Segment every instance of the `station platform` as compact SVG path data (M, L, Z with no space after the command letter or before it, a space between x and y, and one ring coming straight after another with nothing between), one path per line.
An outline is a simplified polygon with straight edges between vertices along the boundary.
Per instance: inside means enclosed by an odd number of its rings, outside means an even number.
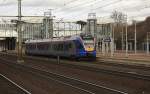
M105 55L100 52L97 53L98 60L100 61L100 60L108 62L125 63L128 64L135 64L147 66L150 66L150 54L148 54L145 52L137 52L136 54L133 52L129 52L126 56L126 53L124 52L120 52L122 51L118 52L120 51L116 52L112 55L114 56L111 56L111 53L109 53L105 54Z

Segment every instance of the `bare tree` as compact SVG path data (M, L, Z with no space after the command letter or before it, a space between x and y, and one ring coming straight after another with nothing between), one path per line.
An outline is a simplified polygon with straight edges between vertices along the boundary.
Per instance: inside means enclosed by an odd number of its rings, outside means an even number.
M113 19L115 23L125 23L126 21L126 15L124 13L114 10L116 11L113 11L111 16L109 16Z
M121 12L114 10L111 15L110 18L112 18L114 20L114 24L113 28L116 30L113 30L117 32L113 32L113 37L115 42L115 40L120 40L121 38L121 45L122 43L121 47L123 51L124 47L124 34L123 36L124 31L123 33L124 28L124 24L125 24L127 20L127 16L122 12Z

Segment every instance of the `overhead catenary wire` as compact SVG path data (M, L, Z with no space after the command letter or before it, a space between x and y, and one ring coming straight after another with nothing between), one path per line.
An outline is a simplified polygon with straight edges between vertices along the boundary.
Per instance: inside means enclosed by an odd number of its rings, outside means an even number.
M101 8L111 5L111 4L114 4L117 3L119 1L119 2L123 0L117 0L117 2L115 1L115 2L111 2L107 0L95 0L92 2L92 1L90 1L85 4L81 3L82 5L78 4L76 6L72 6L65 9L65 10L74 10L76 9L79 8L80 5L80 8L82 8L82 9L86 9L85 7L87 7L87 8L91 8L91 5L93 5L93 6L96 5L100 3L100 5L102 5L102 7ZM84 13L88 12L88 11L90 11L91 9L88 10L84 10L82 12L85 11ZM92 10L97 10L94 8ZM106 4L104 4L106 2ZM65 12L63 14L65 14ZM107 2L106 1L107 1ZM109 2L110 2L110 3ZM104 4L104 5L103 4ZM63 11L63 10L62 10ZM70 14L70 13L69 14Z
M91 10L91 5L93 5L92 11L93 9L95 12L99 12L101 11L100 9L110 6L113 7L114 3L115 5L117 1L118 3L122 1L125 1L123 0L118 0L116 1L112 0L114 1L110 0L112 1L104 0L89 0L85 1L87 0L82 1L78 0L70 0L67 2L65 2L64 7L60 7L61 10L57 10L59 11L57 12L62 11L61 13L63 12L62 16L63 15L64 18L66 12L63 11L68 10L66 11L71 10L69 11L80 8L76 6L80 6L80 4L82 8L88 8L88 10L84 9L79 11L81 12L77 13L79 12L74 12L66 13L69 14L65 17L68 17L73 16L74 18L79 17L78 15L82 16L83 15L86 13L90 12ZM141 5L141 9L140 7L139 10L149 8L149 6L150 0L144 0L140 2L145 2L141 4L144 4L144 6ZM133 6L133 9L137 9L138 7L139 6L135 6L134 8ZM96 7L99 5L98 4L102 6ZM105 2L106 2L106 4L102 4ZM132 10L127 8L126 8L128 10ZM81 2L82 3L77 3L77 2ZM2 1L6 1L8 0L4 0ZM125 8L122 9L125 10ZM72 15L71 13L72 13L74 14ZM98 2L99 2L101 3L97 3ZM139 1L141 0L137 0ZM145 4L146 2L146 6ZM117 9L119 9L118 7Z
M137 11L138 10L138 11L142 9L144 9L150 7L150 2L147 2L148 0L144 0L144 1L142 1L142 4L135 4L135 3L133 3L134 4L134 6L133 5L131 6L126 7L126 6L122 6L121 7L119 6L115 8L116 10L130 10L130 11ZM147 4L149 4L148 6ZM138 0L139 1L139 0ZM136 5L136 6L135 6Z
M98 9L111 5L121 2L123 0L115 0L117 1L113 2L106 4L106 5L95 8L94 10Z
M80 6L82 6L82 7L87 5L87 7L90 6L95 3L95 4L99 4L97 3L100 2L102 3L101 1L104 1L103 3L104 3L107 1L108 4L108 1L106 0L102 0L98 1L100 0L91 0L93 1L90 0L90 1L79 3L80 4L71 5L71 7L61 7L62 11L63 11L63 8L66 8L64 10L69 9L70 9L74 8L72 9L77 8ZM101 8L101 7L102 6L98 7L95 9ZM149 0L144 0L144 2L148 1ZM125 0L121 0L119 1L123 1ZM112 4L114 3L116 2L112 2ZM67 5L69 5L68 3Z
M63 6L59 8L55 8L54 11L61 11L62 8L64 8L69 5L75 2L80 1L78 0L70 0L72 1L64 2Z
M65 6L72 3L79 1L80 0L72 0L70 1L69 1L65 3L64 2L64 6Z
M90 6L95 3L97 3L103 1L107 1L105 0L89 0L87 1L81 2L78 4L71 5L70 7L66 6L67 7L63 7L59 10L60 11L56 10L56 12L59 11L57 12L61 11L66 10L74 10L80 7L81 8L82 6L82 8Z
M123 0L116 0L118 1L111 2L104 5L100 7L99 7L92 9L98 11L95 9L98 9L106 7L113 4L119 3L119 2ZM89 12L91 10L86 10L82 11L83 12L76 14L80 16L82 16L79 14L84 14ZM79 16L74 16L77 17ZM68 17L67 15L66 17Z
M109 4L107 4L103 6L102 6L98 8L103 8L108 6L111 5L118 3L121 1L124 1L122 0L118 0L120 1L116 1ZM82 16L79 14L83 14L89 11L90 10L86 10L85 12L78 13L76 14ZM140 10L144 9L149 8L147 5L146 7L144 7ZM76 16L74 17L78 17L80 16ZM144 6L145 6L145 5L144 4ZM68 17L68 16L67 15L67 17Z

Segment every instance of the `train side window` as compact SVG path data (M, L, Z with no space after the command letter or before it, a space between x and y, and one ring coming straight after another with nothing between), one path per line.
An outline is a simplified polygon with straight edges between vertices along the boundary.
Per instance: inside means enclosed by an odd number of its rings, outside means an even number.
M56 51L59 51L60 49L60 44L57 44Z
M54 46L55 44L52 45L52 49L53 51L55 47Z
M68 44L66 42L64 45L64 50L67 51L68 51Z
M56 50L57 51L61 50L60 49L59 45L61 44L57 44L56 46L57 47Z
M43 48L42 44L38 44L37 48L40 50L44 49Z
M48 45L48 50L52 49L51 48L51 44Z
M26 49L30 50L28 49L30 49L30 45L28 43L26 46Z
M68 42L69 43L67 43L64 45L65 49L63 50L68 51L70 51L68 50L72 48L72 44Z
M58 46L59 50L58 48L59 51L63 51L64 47L63 44L59 44Z
M63 45L62 43L60 47L61 51L63 51Z
M72 49L72 44L70 42L68 45L69 50L71 47Z
M58 45L56 44L53 45L53 50L56 51L58 50Z
M30 45L27 45L27 49L34 50L32 49L36 49L36 45L32 44L28 44Z
M44 44L43 47L44 45L44 50L48 50L49 46L48 44Z
M48 50L49 46L48 44L37 44L37 48L40 50Z

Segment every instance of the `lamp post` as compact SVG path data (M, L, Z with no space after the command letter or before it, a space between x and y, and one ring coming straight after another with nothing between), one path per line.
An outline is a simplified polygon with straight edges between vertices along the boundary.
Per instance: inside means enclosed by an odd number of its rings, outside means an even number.
M127 18L127 14L126 17L126 58L128 55L128 35L127 37L128 33L128 29Z
M124 32L124 27L122 22L122 33L120 34L122 34L121 38L122 46L122 53L124 49L124 34L123 36Z
M137 52L137 34L136 25L136 21L134 21L135 27L135 34L134 32L135 36L134 34L135 38L134 41L135 45L134 43L135 47L134 45L135 55Z

